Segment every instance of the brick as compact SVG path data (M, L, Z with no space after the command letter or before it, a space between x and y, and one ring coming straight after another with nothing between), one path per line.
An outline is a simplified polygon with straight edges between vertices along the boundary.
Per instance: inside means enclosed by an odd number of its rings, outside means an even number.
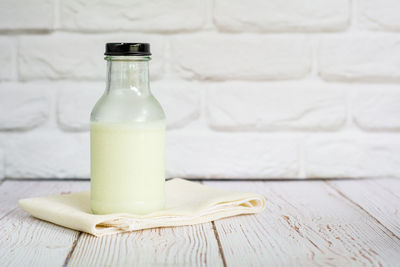
M399 14L400 6L400 2L397 0L364 0L362 1L358 1L358 8L359 12L358 17L358 22L361 26L363 28L374 30L400 31L400 18Z
M167 0L159 0L150 2L143 0L134 1L134 2L122 0L91 0L83 2L79 0L71 0L69 1L61 1L61 27L73 30L102 31L106 31L119 30L141 32L146 31L155 31L162 32L195 30L201 28L204 23L205 10L205 3L201 0L183 0L177 1Z
M42 132L37 131L23 135L8 134L7 139L5 161L5 172L7 178L86 178L90 177L89 165L89 133L77 134L53 132Z
M306 3L295 0L268 0L270 1L258 0L249 2L238 0L215 0L214 20L218 28L225 31L255 31L264 32L295 31L336 31L345 29L347 27L349 18L349 0L311 0Z
M31 0L27 1L21 0L2 0L0 3L0 30L16 30L20 29L39 30L48 30L53 28L54 0Z
M258 134L241 133L233 134L212 133L196 131L192 132L173 131L167 133L167 177L204 178L296 178L298 175L297 141L290 137L276 136L269 136Z
M63 130L78 131L87 131L89 128L89 123L90 113L94 105L104 91L105 83L66 83L60 86L60 91L58 95L58 99L57 116L59 125ZM184 126L194 120L198 118L200 110L200 95L199 88L189 83L162 81L164 82L155 82L151 84L152 90L155 96L160 102L163 107L167 117L167 122L168 128L179 128Z
M363 129L368 130L400 130L400 91L398 86L373 86L373 88L360 88L352 98L352 102L353 118L356 124Z
M307 39L302 37L286 37L280 36L268 37L249 35L242 35L238 36L230 35L225 35L201 34L199 35L178 37L173 40L172 47L174 57L175 69L184 77L190 79L196 79L225 80L230 79L263 80L295 79L303 77L309 73L310 69L310 45Z
M354 35L350 37L337 37L327 38L322 42L319 55L319 71L320 75L323 79L330 80L357 81L380 81L384 82L400 80L400 38L392 35L378 35L372 36L358 35Z
M65 130L76 131L88 131L89 129L90 113L96 102L105 90L105 83L99 83L64 83L59 90L57 98L57 120L60 127Z
M301 85L287 85L234 82L211 86L207 92L207 112L210 126L215 129L222 130L312 130L316 131L323 130L336 130L343 126L346 117L345 94L340 88L310 85L305 84Z
M20 38L19 67L19 73L21 80L50 79L54 80L61 79L67 79L106 80L106 62L103 57L105 42L130 41L121 35L89 36L85 36L77 34L56 33L50 36L26 36ZM150 42L154 60L150 61L150 73L152 78L156 79L162 76L165 47L165 42L164 38L154 36L142 35L133 35L130 40L141 42Z
M400 177L400 170L398 167L400 163L400 139L398 135L386 135L384 139L381 135L376 135L372 136L340 136L325 138L320 138L308 141L305 148L305 167L307 177L314 178L358 178L381 177Z
M1 109L0 116L0 130L27 130L38 126L44 123L48 118L50 101L48 93L45 88L43 88L41 84L28 84L6 83L0 83L0 105Z
M13 46L13 42L9 39L4 38L0 38L0 51L2 51L0 54L0 65L2 66L0 69L0 80L10 80L14 79L15 75L15 66L14 62L15 54L15 50Z
M153 94L161 104L165 112L167 120L167 125L168 129L182 128L199 117L200 113L200 94L202 90L201 86L190 83L175 81L170 82L163 81L157 82L151 84Z

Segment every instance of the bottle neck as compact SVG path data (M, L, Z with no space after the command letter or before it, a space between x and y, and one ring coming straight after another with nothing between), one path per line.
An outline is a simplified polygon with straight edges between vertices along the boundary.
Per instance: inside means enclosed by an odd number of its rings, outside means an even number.
M107 61L107 83L106 92L107 94L116 93L129 90L131 94L134 93L139 96L146 96L150 94L149 81L149 63L150 57L142 56L108 56L105 58Z

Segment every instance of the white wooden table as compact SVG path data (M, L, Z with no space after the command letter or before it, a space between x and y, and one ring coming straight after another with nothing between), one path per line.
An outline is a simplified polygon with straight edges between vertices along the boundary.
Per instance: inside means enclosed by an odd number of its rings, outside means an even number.
M0 266L400 266L400 179L370 179L358 180L266 181L203 181L207 185L220 188L258 192L264 195L267 200L267 207L263 214L240 216L199 225L171 228L154 229L97 238L90 235L61 227L33 218L17 207L16 201L20 198L85 190L89 188L89 181L25 181L5 180L0 186Z

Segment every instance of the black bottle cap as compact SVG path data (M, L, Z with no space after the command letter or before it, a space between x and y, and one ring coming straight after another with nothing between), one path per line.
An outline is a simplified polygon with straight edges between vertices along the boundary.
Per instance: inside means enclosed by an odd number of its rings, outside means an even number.
M105 51L104 55L115 56L149 56L151 55L150 48L150 44L148 43L106 43L105 47Z

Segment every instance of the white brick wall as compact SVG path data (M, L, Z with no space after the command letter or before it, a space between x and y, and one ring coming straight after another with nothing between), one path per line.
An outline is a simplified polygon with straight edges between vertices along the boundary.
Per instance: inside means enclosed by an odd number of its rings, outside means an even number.
M89 138L88 134L75 134L52 131L43 132L35 131L35 132L23 134L9 134L5 143L4 148L6 152L4 160L6 177L15 178L23 177L28 178L70 178L89 177L89 145Z
M89 178L89 145L88 122L91 109L105 87L105 62L103 58L104 43L114 41L151 42L153 54L151 65L152 90L165 109L168 120L167 147L167 177L210 178L291 178L400 176L400 0L311 0L306 3L294 0L254 0L250 1L228 0L159 0L153 1L103 0L99 1L59 0L3 0L0 7L0 178Z
M306 38L301 36L289 37L276 36L272 37L265 37L261 35L237 35L214 34L206 33L208 34L197 34L190 36L185 35L173 39L171 44L173 61L172 62L175 66L175 71L182 75L182 77L190 79L231 80L275 80L298 79L302 78L309 73L311 62L310 44Z
M205 1L201 0L176 0L172 1L158 0L154 0L150 2L143 0L134 1L120 0L88 0L84 1L78 0L68 0L66 1L60 1L60 28L76 31L83 31L108 32L117 30L139 32L143 31L150 32L190 31L199 29L203 26L205 19Z
M326 80L345 81L362 81L367 82L371 81L388 82L392 81L396 82L400 81L400 36L391 34L376 34L370 35L360 34L362 35L354 34L351 36L339 36L323 38L320 48L319 58L320 74L322 78Z
M211 178L254 178L275 177L286 178L297 177L299 169L298 162L297 143L295 138L272 136L256 133L241 133L237 134L221 133L175 132L170 132L167 137L167 175L171 177L191 177L196 178L200 177Z
M0 65L2 66L0 69L0 81L12 80L16 78L15 75L15 56L16 58L15 51L16 51L15 46L15 42L11 41L13 40L9 38L0 37Z
M53 29L54 25L54 10L55 0L2 0L0 3L0 30L49 30Z
M215 0L215 6L214 19L218 28L224 31L242 32L251 31L279 32L284 31L334 31L343 30L348 26L350 5L349 1L345 0L309 0L306 2L295 0L255 0L248 2L240 0Z
M0 114L0 130L7 130L11 131L16 130L27 130L39 126L48 119L49 113L49 102L50 100L45 88L38 84L0 83L0 104L2 111Z
M400 141L398 135L386 134L369 136L349 135L339 135L329 138L323 138L319 137L314 140L306 141L305 150L305 172L308 177L317 178L326 177L331 178L344 177L355 177L359 178L368 177L377 177L381 176L388 177L400 177L400 171Z
M358 0L359 8L359 21L363 28L368 29L375 30L392 31L396 31L400 30L400 17L398 12L400 9L400 1L396 0Z
M223 130L228 130L246 131L251 129L256 130L309 130L313 131L326 130L338 130L343 126L346 117L345 96L344 92L340 87L336 88L324 88L324 86L316 86L304 84L301 89L298 85L284 86L277 84L241 83L229 83L211 86L208 91L206 101L209 124L212 128Z
M399 86L395 86L383 88L374 84L372 88L364 88L356 91L352 97L353 109L353 119L358 126L364 130L395 132L400 130L400 93Z

